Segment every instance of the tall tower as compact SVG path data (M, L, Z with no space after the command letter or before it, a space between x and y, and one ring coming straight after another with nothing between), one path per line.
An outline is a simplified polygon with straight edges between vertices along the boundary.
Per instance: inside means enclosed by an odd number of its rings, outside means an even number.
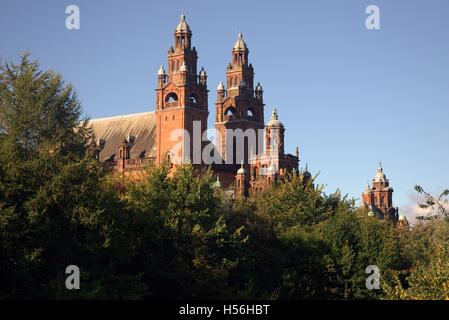
M162 162L166 153L170 159L187 160L194 163L201 161L201 152L202 148L201 135L207 128L208 104L207 75L203 68L197 74L197 63L198 57L195 47L191 48L191 41L192 33L187 23L183 12L179 23L174 32L174 49L172 45L168 52L168 74L161 65L158 74L158 84L156 91L156 163ZM199 121L202 129L194 136L194 121ZM187 132L188 136L182 135L183 129ZM194 151L196 154L194 160Z
M277 109L274 109L271 116L271 120L267 124L265 130L265 149L267 153L272 154L278 156L284 155L284 134L285 130L283 125L278 119Z
M396 220L397 219L396 215L397 211L393 206L392 197L393 192L393 188L389 186L389 181L383 172L383 168L379 162L378 172L375 177L372 181L372 185L371 189L368 182L366 188L362 195L362 201L364 205L380 212L382 217L386 219Z
M223 158L228 163L238 164L243 160L247 168L249 161L248 153L251 149L252 154L257 154L262 151L263 147L258 144L262 143L263 137L259 137L258 130L264 128L263 103L262 88L259 83L254 91L254 73L252 65L248 63L248 57L249 51L245 43L242 38L242 34L239 32L237 41L232 50L232 63L228 64L226 75L227 79L226 84L227 90L221 82L217 89L216 114L217 146ZM238 158L238 153L235 145L239 146L239 139L244 139L241 143L243 146L243 157ZM228 129L234 130L234 133L238 135L237 129L241 129L245 134L237 136L227 136L226 131Z

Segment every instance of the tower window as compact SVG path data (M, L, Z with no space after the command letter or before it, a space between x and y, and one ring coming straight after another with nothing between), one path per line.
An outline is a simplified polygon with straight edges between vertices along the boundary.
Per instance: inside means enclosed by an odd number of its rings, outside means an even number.
M165 101L166 103L177 102L178 100L178 95L177 97L176 93L172 92L173 93L170 93L166 96Z
M195 95L197 94L191 94L190 97L190 102L193 104L198 104L199 100L197 96Z
M234 115L236 110L235 109L235 108L231 106L232 107L227 108L225 112L225 116L228 116L229 117Z
M250 117L254 116L253 111L251 109L247 109L247 116Z

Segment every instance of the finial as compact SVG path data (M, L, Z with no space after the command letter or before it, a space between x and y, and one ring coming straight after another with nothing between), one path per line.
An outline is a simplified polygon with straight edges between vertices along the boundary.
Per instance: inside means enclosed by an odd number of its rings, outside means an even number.
M299 148L297 145L296 150L296 157L299 158Z
M308 171L308 163L306 163L306 167L305 170Z
M239 29L238 39L241 40L242 40L242 36L241 29Z
M272 112L271 119L274 120L278 120L278 117L276 108L274 108Z
M217 173L217 182L219 182L219 173Z
M181 20L184 20L185 19L184 10L185 9L182 9Z

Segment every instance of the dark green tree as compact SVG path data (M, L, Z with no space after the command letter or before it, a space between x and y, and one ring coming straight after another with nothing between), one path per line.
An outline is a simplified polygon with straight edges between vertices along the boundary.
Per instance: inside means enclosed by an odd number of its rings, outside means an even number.
M119 247L126 247L126 238L122 238L120 224L122 220L114 192L103 182L104 170L93 158L89 151L90 132L87 119L82 119L81 105L71 85L65 83L60 75L50 71L42 71L36 61L30 61L28 54L22 56L18 64L11 62L2 64L0 78L0 159L0 298L67 298L88 297L93 298L118 297L111 284L120 282L120 266L124 264L127 257L127 249L118 254ZM84 290L68 291L65 287L65 268L73 263L81 269L81 284ZM123 289L120 295L126 296L128 284L133 281L122 281Z

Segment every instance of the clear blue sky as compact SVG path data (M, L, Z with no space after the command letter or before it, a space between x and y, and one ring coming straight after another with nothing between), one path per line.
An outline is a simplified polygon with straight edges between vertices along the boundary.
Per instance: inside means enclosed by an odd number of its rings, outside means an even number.
M352 197L360 198L367 181L374 177L380 159L394 189L394 204L401 208L409 205L413 185L417 183L436 193L449 185L449 0L368 0L238 1L121 1L63 0L45 1L0 0L0 53L4 58L16 60L18 54L28 51L40 61L42 67L56 70L75 86L87 114L92 118L155 110L156 73L162 63L166 69L167 50L173 43L173 33L183 8L193 33L193 45L197 48L200 68L203 64L209 76L209 127L213 127L217 83L225 78L226 65L231 59L231 50L240 28L250 51L250 61L255 69L255 81L260 81L264 89L266 120L275 107L286 128L286 149L293 154L296 146L300 147L301 167L307 162L312 173L321 172L317 182L327 184L326 192L330 193L338 188ZM81 29L68 31L65 26L65 7L72 4L79 5ZM368 30L365 26L365 8L372 4L380 7L381 30Z

